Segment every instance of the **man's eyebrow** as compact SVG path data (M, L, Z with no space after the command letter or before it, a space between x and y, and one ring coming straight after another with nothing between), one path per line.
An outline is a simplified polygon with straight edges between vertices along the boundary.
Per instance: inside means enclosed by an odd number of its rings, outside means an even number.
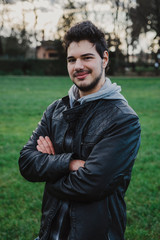
M94 56L96 55L91 53L87 53L82 55L81 56L81 57L90 56Z
M68 56L70 57L67 57L67 59L71 59L75 57L72 56Z
M87 54L82 54L81 57L90 56L95 56L95 54L89 53L85 53ZM68 59L76 58L73 56L69 56L69 57L66 58Z

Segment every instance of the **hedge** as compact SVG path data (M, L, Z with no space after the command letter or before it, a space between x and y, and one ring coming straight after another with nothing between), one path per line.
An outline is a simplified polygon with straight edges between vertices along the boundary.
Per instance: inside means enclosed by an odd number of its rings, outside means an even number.
M67 72L66 61L64 60L49 60L29 59L23 59L25 60L17 59L0 59L0 75L4 75L8 74L15 75L58 75L65 75L69 74Z
M0 59L0 75L31 75L36 76L34 75L41 76L45 75L48 76L67 76L68 74L67 69L66 58L65 57L58 60L51 60L29 59ZM111 56L109 63L109 69L107 73L109 75L120 74L124 75L125 73L125 63L123 60L117 62L113 56ZM149 65L139 64L134 64L130 63L128 66L129 70L134 72L139 75L143 75L143 73L152 73L152 75L155 71L154 67Z

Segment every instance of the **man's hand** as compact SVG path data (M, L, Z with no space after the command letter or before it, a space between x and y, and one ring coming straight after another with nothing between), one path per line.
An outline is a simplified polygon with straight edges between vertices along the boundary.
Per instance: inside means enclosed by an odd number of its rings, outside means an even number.
M71 160L69 166L69 170L72 171L77 171L80 167L84 167L85 161L76 159L77 160Z
M43 153L51 154L54 155L55 153L55 151L52 143L49 137L47 135L45 138L41 136L40 136L38 140L37 141L38 145L37 146L37 150Z

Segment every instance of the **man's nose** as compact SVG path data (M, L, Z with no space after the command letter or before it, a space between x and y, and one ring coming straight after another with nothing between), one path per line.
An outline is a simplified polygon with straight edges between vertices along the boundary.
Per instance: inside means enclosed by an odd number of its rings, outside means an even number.
M80 70L84 68L83 63L81 59L77 59L75 63L75 70Z

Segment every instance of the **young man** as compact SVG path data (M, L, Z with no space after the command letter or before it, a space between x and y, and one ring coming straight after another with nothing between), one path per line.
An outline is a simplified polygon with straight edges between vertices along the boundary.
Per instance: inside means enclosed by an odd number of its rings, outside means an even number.
M67 63L69 75L74 84L69 91L69 95L51 104L45 112L37 128L26 145L25 145L20 154L19 163L21 173L27 180L35 182L46 182L43 200L41 225L38 239L45 240L123 240L126 223L126 209L124 200L124 196L131 178L131 172L140 143L140 126L138 118L136 114L128 105L126 100L120 93L120 87L105 77L105 70L108 64L108 52L104 35L100 30L89 21L85 21L72 27L66 34L65 41L67 52Z

